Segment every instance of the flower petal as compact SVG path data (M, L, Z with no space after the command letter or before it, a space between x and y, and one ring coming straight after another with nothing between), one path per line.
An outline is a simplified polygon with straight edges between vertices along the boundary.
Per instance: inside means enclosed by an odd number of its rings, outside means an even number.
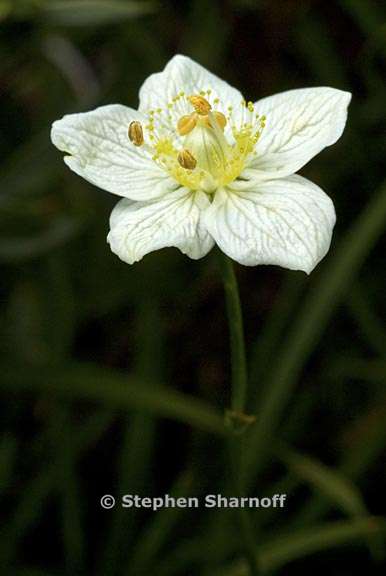
M122 260L130 264L140 260L149 252L166 247L174 246L193 259L198 259L206 255L215 243L202 224L202 211L208 209L209 201L206 195L201 192L193 192L184 188L180 188L161 199L150 202L134 202L124 199L118 203L111 214L110 223L110 231L107 239L113 252L119 256Z
M164 171L155 164L150 157L142 148L134 146L128 138L128 127L131 121L136 120L143 121L143 116L136 111L121 105L107 105L90 112L67 115L52 124L51 140L57 148L72 155L64 158L65 163L76 173L97 186L114 194L136 200L149 200L160 196L171 189L175 189L177 185Z
M266 125L258 142L255 149L257 154L252 160L245 173L248 174L251 170L265 172L265 177L270 178L282 177L292 174L298 170L325 147L334 144L342 134L347 118L347 108L351 98L351 93L327 87L318 87L293 90L265 98L255 103L255 109L258 114L266 116Z
M202 66L185 56L181 55L175 55L168 63L162 72L153 74L148 77L142 86L139 93L140 102L139 110L144 112L154 108L160 108L164 109L179 92L184 91L187 95L196 94L201 91L211 90L211 100L215 98L219 98L223 104L235 106L239 109L243 96L239 91L207 70ZM191 105L185 102L185 108L181 107L179 111L180 115L191 113L192 109Z
M254 189L242 191L221 190L217 192L213 203L205 215L205 223L208 230L222 250L233 259L245 265L272 264L295 270L303 270L309 274L329 249L333 227L335 223L335 211L332 201L319 187L302 177L295 175L287 178L256 183Z

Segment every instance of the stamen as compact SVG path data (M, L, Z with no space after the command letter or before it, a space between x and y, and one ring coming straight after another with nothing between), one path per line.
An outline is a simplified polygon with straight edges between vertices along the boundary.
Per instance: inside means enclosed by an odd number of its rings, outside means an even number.
M211 114L213 115L218 126L223 130L227 122L225 115L220 112L216 111L215 111ZM213 127L210 122L210 119L208 115L205 120L208 127Z
M221 101L208 90L188 96L181 92L177 93L162 110L156 109L148 112L148 122L142 127L146 134L146 143L144 139L141 122L134 121L129 125L129 138L137 146L143 146L157 164L164 169L181 185L192 190L202 190L209 194L237 179L247 164L248 157L258 154L255 147L264 129L266 120L265 116L257 113L253 102L244 100L240 103L243 109L238 117L233 114L234 106ZM183 110L180 101L182 99L190 103L193 109L191 113L180 116L179 112ZM224 129L229 123L229 130Z
M182 136L187 134L193 130L193 129L196 125L197 120L196 115L194 112L193 114L187 115L182 116L178 121L177 125L177 129L180 135Z
M193 155L187 149L183 149L183 150L179 152L177 159L180 166L187 170L192 170L196 167L197 163L197 162Z
M192 95L188 97L188 99L194 108L197 113L201 115L207 115L208 113L211 109L211 105L209 103L203 96L199 95Z
M128 131L128 136L131 142L136 146L142 146L144 142L143 131L141 123L138 121L132 121L129 126Z

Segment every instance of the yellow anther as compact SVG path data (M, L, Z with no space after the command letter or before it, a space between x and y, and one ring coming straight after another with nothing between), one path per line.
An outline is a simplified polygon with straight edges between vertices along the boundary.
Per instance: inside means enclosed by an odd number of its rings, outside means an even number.
M141 123L138 121L132 121L129 126L128 131L128 136L131 142L136 146L141 146L144 142L143 131Z
M182 136L183 136L191 132L196 125L197 120L196 115L194 112L193 114L187 115L182 116L178 121L177 126L178 133Z
M215 118L217 125L223 130L227 122L227 121L226 117L222 113L218 111L215 111L212 113ZM210 127L212 127L208 115L205 119L206 124Z
M201 115L207 115L210 110L211 110L211 106L207 100L202 96L198 95L192 95L188 97L188 99L194 108L197 113Z
M190 95L180 91L166 103L164 111L158 108L147 111L147 121L142 124L137 121L132 122L128 129L128 135L132 143L137 146L145 145L144 134L146 135L146 150L151 152L154 161L176 180L181 185L192 190L203 190L209 194L237 179L243 170L249 157L257 154L255 147L264 129L266 120L264 115L258 113L253 102L244 100L240 102L244 109L240 116L232 116L236 106L222 101L208 89ZM191 105L191 113L183 116L175 116L182 98ZM224 128L229 125L228 133L224 133Z
M216 111L215 110L214 115L218 124L221 128L223 130L227 122L227 120L224 114L220 112Z
M181 167L187 170L192 170L196 167L197 163L196 159L194 157L187 149L183 149L183 150L179 152L177 159Z

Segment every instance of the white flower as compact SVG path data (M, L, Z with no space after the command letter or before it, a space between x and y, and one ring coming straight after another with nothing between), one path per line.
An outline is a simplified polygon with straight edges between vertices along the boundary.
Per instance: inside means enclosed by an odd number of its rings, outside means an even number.
M151 251L168 246L174 246L196 260L208 253L215 243L234 260L246 265L273 264L309 273L328 251L335 219L335 211L331 200L317 185L294 173L325 147L334 144L341 135L345 125L350 93L327 87L309 88L288 91L256 102L245 102L240 92L187 57L176 55L167 65L163 72L151 75L141 87L139 111L120 105L108 105L86 113L68 115L52 125L52 141L61 150L69 154L63 159L74 172L103 189L122 197L112 212L108 240L112 249L124 262L133 263Z

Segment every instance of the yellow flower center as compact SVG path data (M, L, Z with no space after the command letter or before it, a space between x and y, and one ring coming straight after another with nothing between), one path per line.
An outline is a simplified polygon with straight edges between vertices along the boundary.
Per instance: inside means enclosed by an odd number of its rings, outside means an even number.
M255 112L253 103L242 101L235 121L232 105L227 107L227 115L218 109L219 105L224 110L218 98L211 99L211 89L195 95L186 96L182 91L168 104L166 110L159 109L150 111L148 115L148 123L140 130L137 122L129 132L130 138L134 145L143 145L157 164L165 169L181 185L194 190L203 190L210 193L236 179L243 170L248 158L255 153L255 146L265 126L265 116L259 116ZM187 114L190 108L194 108L192 112Z

